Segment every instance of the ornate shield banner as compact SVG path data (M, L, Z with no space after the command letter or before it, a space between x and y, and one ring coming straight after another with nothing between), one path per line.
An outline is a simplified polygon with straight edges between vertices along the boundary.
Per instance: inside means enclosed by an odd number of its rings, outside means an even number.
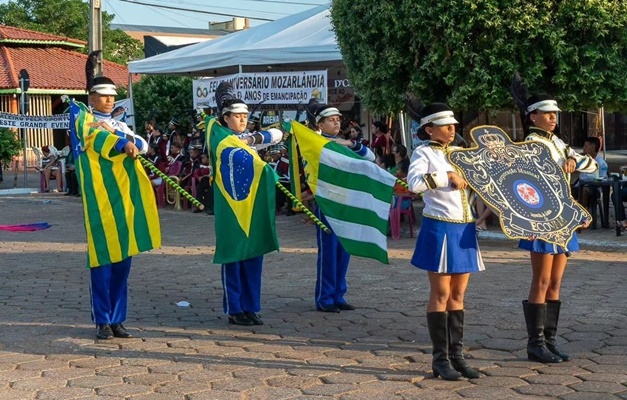
M576 229L582 225L584 220L591 219L590 214L571 197L569 186L562 169L551 157L549 150L544 144L536 142L512 142L504 131L495 126L480 126L472 129L471 134L476 146L472 148L452 151L448 157L452 164L457 167L472 189L489 205L498 212L502 231L510 238L523 238L535 237L560 246L565 247Z

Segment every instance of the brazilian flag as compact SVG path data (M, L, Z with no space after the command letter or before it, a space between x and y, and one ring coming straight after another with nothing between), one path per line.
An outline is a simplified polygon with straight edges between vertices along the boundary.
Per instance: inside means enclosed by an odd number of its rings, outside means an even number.
M70 137L79 185L81 190L88 246L88 266L92 268L121 261L136 254L161 247L161 236L159 220L154 194L151 183L141 163L114 149L115 145L121 137L89 125L96 120L84 104L73 101L70 105Z
M237 262L266 254L279 249L275 223L275 201L277 177L273 170L259 157L257 153L243 142L227 128L222 126L213 118L208 118L205 124L207 130L214 175L214 200L216 249L213 262L220 264Z

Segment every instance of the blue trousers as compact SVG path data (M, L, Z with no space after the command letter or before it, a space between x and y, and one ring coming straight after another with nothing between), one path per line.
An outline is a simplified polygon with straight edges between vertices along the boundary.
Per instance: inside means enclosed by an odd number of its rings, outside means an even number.
M263 260L263 256L257 257L233 263L222 264L223 303L224 313L230 315L245 312L251 312L258 313L261 309L261 281Z
M132 256L122 261L90 269L91 275L90 293L91 295L91 307L92 321L97 324L114 324L121 323L126 320L128 293L128 279L131 267Z
M315 302L317 307L326 307L335 304L337 305L346 303L344 296L347 291L346 275L350 260L350 256L339 242L338 238L334 232L327 234L318 226L316 227L317 233L318 254L317 265L317 277L315 291ZM328 222L318 207L316 207L315 212L316 216L330 229Z

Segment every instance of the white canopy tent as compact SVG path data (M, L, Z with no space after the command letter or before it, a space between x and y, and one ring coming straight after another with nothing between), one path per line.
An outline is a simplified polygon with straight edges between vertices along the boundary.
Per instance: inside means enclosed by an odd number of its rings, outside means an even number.
M303 70L322 69L343 66L342 57L334 34L331 27L329 4L320 6L268 23L212 40L196 44L148 58L128 63L129 73L152 74L170 74L204 76L217 76L240 72L253 72L273 70Z
M161 74L203 76L210 77L245 72L297 71L326 69L343 77L346 76L345 67L335 34L332 29L330 14L330 4L326 4L261 25L212 40L196 44L144 59L128 63L129 74ZM401 114L401 127L404 144L412 140L406 137L406 122ZM132 87L129 92L132 98Z

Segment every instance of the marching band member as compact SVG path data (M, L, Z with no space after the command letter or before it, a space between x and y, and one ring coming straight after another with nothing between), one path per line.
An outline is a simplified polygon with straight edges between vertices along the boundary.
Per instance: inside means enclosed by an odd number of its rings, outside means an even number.
M557 347L556 335L561 303L560 298L560 286L567 262L566 252L579 251L577 236L575 232L566 249L539 239L519 241L519 248L530 251L532 270L532 280L528 299L523 302L523 308L528 335L527 353L529 360L547 363L557 363L570 360L570 356ZM583 156L578 154L553 133L557 125L557 114L560 110L554 98L546 94L536 94L527 99L526 117L531 130L525 141L540 141L549 148L553 160L563 167L568 182L570 173L577 171L588 173L597 170L597 163L589 156Z
M263 325L263 321L257 314L261 309L261 283L263 256L248 259L222 265L223 303L224 311L228 316L229 323L240 325ZM254 132L245 132L248 118L248 107L242 100L229 98L220 102L220 114L219 123L229 128L238 138L251 147L258 146L267 146L278 143L282 140L283 134L279 129L272 129L268 131Z
M471 272L483 271L484 267L477 241L473 216L471 211L467 183L454 169L446 157L455 138L455 126L458 122L449 106L442 103L433 103L420 110L420 130L430 137L430 141L416 148L412 156L407 178L407 182L411 191L417 193L423 192L424 207L422 224L411 262L416 267L428 271L430 294L427 309L427 320L430 337L433 345L433 356L432 367L434 377L442 376L444 380L460 380L465 378L480 378L480 373L466 364L463 353L464 297Z
M336 234L331 230L330 234L325 233L320 227L316 225L318 250L317 267L317 277L315 289L315 302L317 311L337 313L343 310L355 310L354 306L345 301L344 296L347 291L346 275L350 260L350 256L340 243ZM374 155L370 149L358 141L337 138L341 128L341 114L338 109L330 105L325 105L318 108L314 113L316 127L322 136L349 148L359 155L374 162ZM330 226L320 208L315 206L315 214L326 226Z
M128 279L131 267L132 256L120 261L91 268L91 284L90 289L92 312L92 319L97 325L96 337L100 339L123 338L130 338L134 336L121 324L126 320L128 291ZM98 77L93 79L93 83L89 88L89 104L97 121L91 125L119 137L115 146L115 150L120 153L124 153L129 157L134 158L139 154L145 154L148 148L147 142L141 137L133 132L125 123L112 118L111 114L116 94L116 87L113 81L106 77ZM93 207L92 191L82 189L83 199L87 206ZM94 242L107 242L107 232L103 230L102 237L94 237ZM105 173L94 166L89 172L93 175ZM127 196L127 193L114 193L110 196ZM136 207L134 212L138 213L141 207ZM96 149L88 151L99 151Z

